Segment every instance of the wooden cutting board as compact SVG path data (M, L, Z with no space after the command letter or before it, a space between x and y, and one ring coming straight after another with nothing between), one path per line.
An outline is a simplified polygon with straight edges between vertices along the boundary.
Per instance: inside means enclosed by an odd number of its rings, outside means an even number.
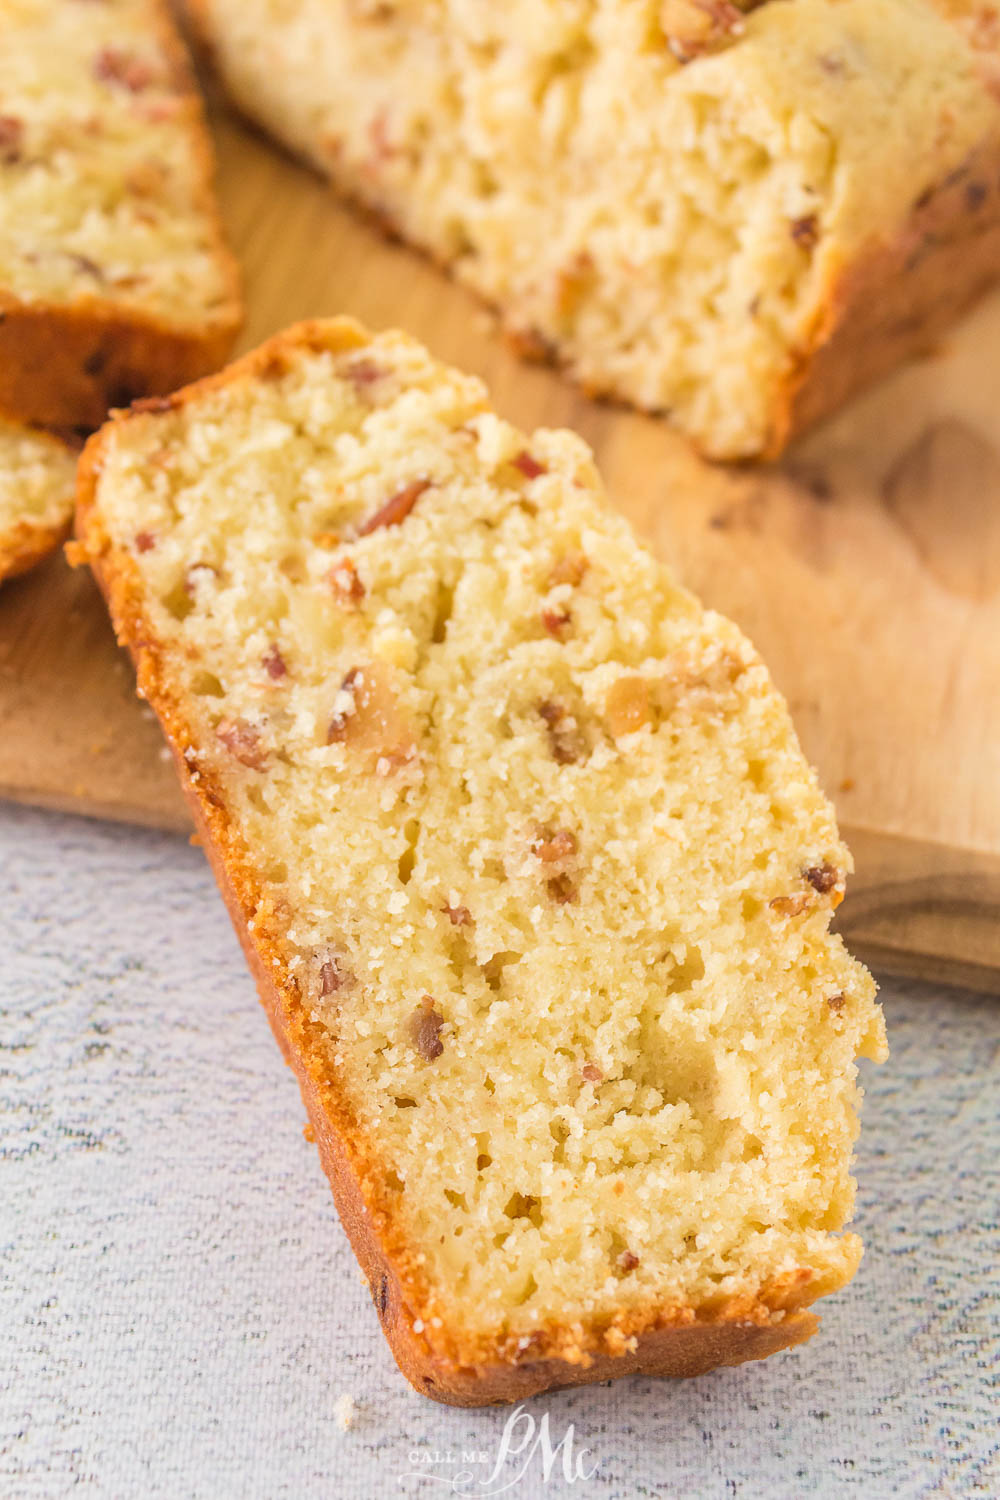
M443 358L484 375L502 412L521 425L572 425L592 444L615 501L703 599L737 619L758 645L790 702L807 752L836 801L859 866L839 923L856 948L884 968L1000 989L1000 374L1000 293L985 302L934 357L905 369L797 446L779 467L733 470L704 465L663 423L588 400L553 372L516 361L496 336L487 313L446 277L335 203L321 183L245 128L222 116L216 121L221 196L230 235L245 267L248 314L242 348L300 317L349 311L375 327L403 324ZM43 805L180 830L189 825L156 725L134 697L130 668L114 643L92 583L59 559L0 591L0 795Z

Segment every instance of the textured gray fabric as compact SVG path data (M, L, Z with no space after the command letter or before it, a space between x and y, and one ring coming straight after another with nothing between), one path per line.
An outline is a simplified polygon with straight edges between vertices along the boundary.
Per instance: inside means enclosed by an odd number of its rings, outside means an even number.
M547 1483L541 1451L512 1460L488 1486L508 1412L446 1410L412 1393L395 1368L331 1205L291 1075L280 1061L202 855L175 839L12 808L0 808L0 1106L2 1110L0 1495L16 1500L69 1495L219 1500L360 1500L401 1494L503 1494L773 1500L806 1496L1000 1496L998 1436L998 1158L1000 1142L994 1086L1000 1039L1000 1002L909 985L884 985L894 1057L884 1070L868 1069L858 1221L870 1247L854 1287L830 1302L817 1340L767 1362L681 1384L634 1380L545 1397L528 1407L535 1422L547 1411L554 1444L571 1422L589 1479L565 1480L560 1455ZM354 1427L342 1432L335 1407L345 1392L358 1402Z

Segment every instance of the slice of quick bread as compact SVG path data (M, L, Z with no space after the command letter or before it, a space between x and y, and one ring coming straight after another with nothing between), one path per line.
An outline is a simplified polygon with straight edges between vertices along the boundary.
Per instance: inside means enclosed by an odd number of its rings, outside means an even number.
M92 428L104 420L109 406L143 394L165 391L219 366L229 352L240 318L236 266L223 242L213 191L210 147L186 55L164 0L0 0L0 407L31 422Z
M195 816L278 1037L298 1076L338 1205L400 1366L419 1389L440 1400L473 1405L630 1372L690 1374L764 1355L808 1337L817 1323L807 1304L849 1280L862 1252L857 1236L838 1233L852 1213L857 1054L883 1056L883 1029L871 979L828 928L851 862L768 672L738 629L684 592L608 507L588 449L568 431L520 432L490 410L482 383L437 363L412 339L338 320L301 325L189 391L121 413L89 442L81 462L77 534L176 756Z
M0 414L0 582L27 570L58 546L68 533L73 513L76 452L57 437L10 420Z
M792 435L904 356L927 347L1000 267L1000 124L998 7L975 0L775 0L735 5L726 0L517 0L493 7L476 0L366 0L188 0L216 67L238 107L494 304L521 349L561 360L587 388L666 414L710 457L775 456Z

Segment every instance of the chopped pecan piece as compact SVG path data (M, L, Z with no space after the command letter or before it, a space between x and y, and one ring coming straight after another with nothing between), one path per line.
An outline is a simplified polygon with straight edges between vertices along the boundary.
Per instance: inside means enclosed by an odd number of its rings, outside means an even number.
M20 159L23 143L24 127L23 122L19 117L11 115L0 115L0 161L11 165Z
M96 262L86 255L73 252L67 252L67 257L80 272L91 277L102 284L106 279L104 271Z
M541 618L542 624L549 635L556 639L561 639L564 632L571 622L570 612L566 608L549 606L542 609Z
M453 926L465 926L474 924L469 910L465 905L453 906L447 904L440 909L449 919Z
M692 712L721 712L745 667L743 662L731 652L724 651L716 658L700 663L687 653L678 653L664 662L664 676L655 678L632 676L619 678L609 689L605 702L605 712L609 730L615 738L661 722L682 708Z
M119 48L108 46L98 53L93 66L94 75L98 80L121 85L133 93L139 93L152 83L155 75L149 64Z
M716 47L728 37L740 35L744 22L741 10L729 0L661 0L661 26L673 55L682 63L686 63Z
M617 1262L620 1269L626 1273L630 1272L638 1267L640 1263L640 1259L633 1251L625 1249L618 1257Z
M337 600L347 606L357 605L365 596L366 591L353 562L350 558L345 557L337 562L328 575L332 589Z
M160 413L172 410L177 406L175 395L141 397L132 401L130 405L131 412L154 413ZM98 373L103 364L96 370L92 370L87 373ZM158 450L162 452L166 450Z
M362 524L358 531L358 536L365 536L379 529L400 525L410 513L419 498L430 487L431 481L427 479L416 479L390 497L379 509Z
M550 587L563 583L568 583L575 587L581 582L589 566L589 559L581 553L569 553L558 559L554 564L548 576L548 582Z
M380 776L387 776L408 763L412 758L412 747L392 748L385 753L377 756L375 764L375 773Z
M581 1069L581 1075L587 1082L596 1083L602 1082L604 1076L602 1070L595 1064L588 1062L583 1065Z
M262 659L262 665L270 678L276 681L287 675L287 666L277 644L272 644Z
M262 770L266 760L266 752L261 744L259 731L244 719L222 718L216 726L216 735L237 761L251 769Z
M364 689L364 675L361 668L356 667L350 669L342 679L338 695L342 693L348 694L351 700L351 704L345 704L333 714L329 722L327 733L327 744L343 741L347 736L350 719L356 714L360 700L362 706L368 701Z
M563 765L576 763L582 758L584 751L584 744L576 723L562 706L550 700L544 700L538 704L538 711L547 728L551 751L557 763Z
M653 721L653 706L650 685L644 678L637 676L621 677L610 686L605 702L605 713L611 734L616 738L638 731Z
M806 880L819 894L828 894L839 884L841 877L839 871L827 861L821 865L807 868L803 873Z
M570 830L560 829L553 831L545 827L532 842L531 847L532 851L543 864L552 865L563 865L577 854L578 843L575 835Z
M546 888L551 898L559 904L566 904L575 901L577 893L575 885L566 874L560 874L546 881Z
M524 476L530 480L548 472L547 466L537 460L526 450L523 450L513 458L512 463Z
M843 1009L846 998L843 993L838 993L828 997L826 1002L830 1009L835 1012L839 1012Z
M338 374L353 385L358 392L373 385L387 374L386 369L369 358L363 357L350 360L338 368Z
M137 552L142 553L147 552L155 547L155 538L152 533L145 531L139 531L134 538L134 544Z
M319 979L320 995L325 998L352 983L353 977L338 956L334 955L322 962L319 971Z
M378 775L387 775L412 761L416 752L414 727L406 711L399 703L393 690L391 674L384 664L375 661L350 669L342 679L327 730L326 744L349 742L354 752L369 752L371 769Z
M819 234L818 220L816 214L811 214L792 221L790 228L790 233L793 240L800 248L806 251L812 250L818 242Z
M769 907L781 916L793 917L802 913L809 904L809 897L803 893L799 895L776 897L769 901Z
M431 1061L442 1055L444 1048L439 1036L444 1023L444 1017L436 1011L433 997L425 994L422 998L420 1005L411 1015L408 1025L410 1038L416 1049L425 1060Z

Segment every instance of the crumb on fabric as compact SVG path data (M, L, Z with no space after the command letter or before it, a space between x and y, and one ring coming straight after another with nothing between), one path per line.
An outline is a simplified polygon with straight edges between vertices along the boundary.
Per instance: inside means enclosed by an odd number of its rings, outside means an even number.
M341 1430L345 1432L351 1429L357 1419L357 1404L352 1394L345 1392L338 1396L334 1408L336 1419Z

